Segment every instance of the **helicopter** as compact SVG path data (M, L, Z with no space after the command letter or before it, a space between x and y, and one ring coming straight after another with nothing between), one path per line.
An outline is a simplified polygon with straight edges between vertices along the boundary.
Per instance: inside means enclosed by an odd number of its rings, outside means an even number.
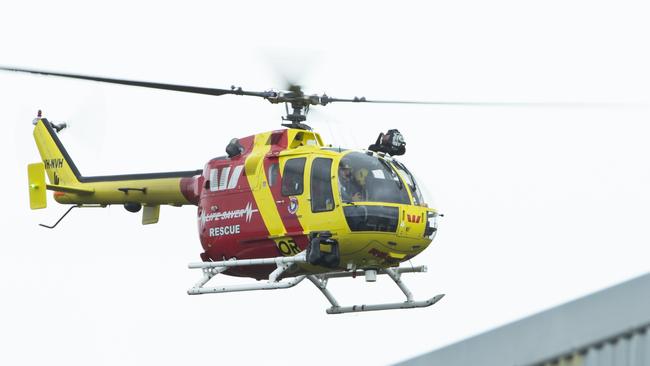
M346 99L304 93L299 85L292 84L285 90L249 91L233 86L229 89L221 89L120 79L1 66L1 70L216 96L235 95L262 98L274 104L285 104L287 114L282 119L284 128L232 139L225 146L226 155L210 159L202 169L184 171L104 176L83 176L57 135L68 125L55 123L42 116L40 109L34 121L33 135L42 161L28 165L30 209L47 208L47 190L52 190L55 201L70 207L53 226L40 225L52 229L74 208L120 205L133 214L142 211L142 225L158 223L161 205L181 206L192 205L197 207L197 227L202 248L201 261L187 266L202 271L202 278L186 292L191 295L292 288L305 280L313 283L329 302L328 314L429 307L444 297L442 293L424 300L416 300L402 278L402 274L426 272L427 266L400 266L428 248L437 233L440 213L426 203L420 184L409 170L397 157L405 154L405 139L396 128L382 134L366 149L353 150L330 146L305 123L310 107L341 103L378 103L456 105L482 105L486 103L373 100L360 97ZM364 277L367 282L375 282L378 275L386 275L397 285L407 299L403 302L341 306L327 287L329 279ZM220 275L250 278L256 282L234 285L210 285Z

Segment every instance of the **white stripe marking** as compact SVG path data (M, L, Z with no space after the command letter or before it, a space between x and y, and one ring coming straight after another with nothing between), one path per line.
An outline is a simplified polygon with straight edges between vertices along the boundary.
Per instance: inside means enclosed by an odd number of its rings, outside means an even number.
M210 191L217 191L218 189L218 180L217 182L218 176L218 169L211 169L210 172L210 180L209 178L210 184Z
M235 167L229 181L227 189L232 189L236 187L238 183L239 178L243 169L243 165L240 165Z
M221 190L225 190L227 186L230 169L231 169L230 166L229 166L222 168L222 171L219 182L219 186L218 189Z

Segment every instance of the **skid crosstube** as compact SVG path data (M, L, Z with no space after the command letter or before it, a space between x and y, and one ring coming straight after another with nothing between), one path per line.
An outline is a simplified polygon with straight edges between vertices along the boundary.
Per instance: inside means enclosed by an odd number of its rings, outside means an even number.
M284 289L292 287L307 279L317 287L330 303L331 307L325 311L329 314L338 314L356 312L419 308L431 306L444 297L443 293L423 301L415 301L411 292L401 278L402 273L411 273L426 272L426 266L395 268L357 270L310 275L303 275L287 279L279 280L284 273L299 263L307 263L305 251L291 257L281 257L239 260L233 259L225 261L192 263L187 266L192 269L202 269L204 277L187 292L191 295L262 290ZM328 280L334 278L365 276L368 282L374 282L377 274L389 276L406 296L406 301L402 302L346 306L341 306L333 295L327 288ZM212 278L232 267L266 265L274 264L278 267L270 274L267 282L259 282L248 284L220 286L209 287L205 286Z

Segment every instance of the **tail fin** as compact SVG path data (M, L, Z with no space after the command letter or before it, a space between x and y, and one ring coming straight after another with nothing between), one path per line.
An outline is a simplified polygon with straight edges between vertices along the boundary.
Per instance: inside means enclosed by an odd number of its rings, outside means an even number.
M79 172L51 126L51 122L44 118L42 118L37 121L33 134L37 146L42 159L49 182L53 185L57 185L74 186L80 184L79 178L80 176Z
M86 177L82 176L60 141L56 133L62 126L53 124L46 119L38 117L36 121L33 135L43 162L29 165L30 206L34 209L45 207L45 189L55 191L54 197L57 202L64 204L89 205L102 205L121 204L135 206L135 212L144 206L143 224L153 223L157 222L160 205L170 205L179 206L189 204L197 204L202 182L195 178L202 174L202 170L171 172ZM50 184L45 184L45 175L47 175Z

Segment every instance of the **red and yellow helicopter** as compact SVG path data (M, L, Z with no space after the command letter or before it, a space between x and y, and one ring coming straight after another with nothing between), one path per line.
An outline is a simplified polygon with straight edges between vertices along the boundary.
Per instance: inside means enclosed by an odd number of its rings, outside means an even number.
M326 312L331 314L365 311L427 307L439 301L444 295L439 295L417 302L401 278L403 273L426 272L426 267L398 266L428 248L436 233L438 212L425 202L419 184L406 166L395 157L405 153L405 142L398 130L380 134L375 144L364 150L347 150L326 145L321 136L304 123L310 106L324 106L333 102L372 103L439 103L332 98L326 95L305 95L297 84L290 86L288 91L250 92L240 88L218 89L126 80L16 68L0 67L5 70L219 96L228 94L258 97L287 105L286 128L233 139L226 146L226 156L210 159L201 170L108 176L82 176L57 134L66 124L55 124L38 113L33 133L42 161L28 166L30 205L32 209L46 208L46 190L54 191L55 201L71 206L60 220L74 207L122 205L130 212L142 212L142 224L157 223L161 205L197 205L197 224L203 249L202 262L189 264L189 268L202 270L203 278L188 291L189 295L290 288L307 279L319 289L331 304ZM407 297L403 302L367 305L341 306L326 286L330 278L365 276L366 281L374 282L377 275L388 275ZM241 285L207 286L218 274L246 277L264 281Z

